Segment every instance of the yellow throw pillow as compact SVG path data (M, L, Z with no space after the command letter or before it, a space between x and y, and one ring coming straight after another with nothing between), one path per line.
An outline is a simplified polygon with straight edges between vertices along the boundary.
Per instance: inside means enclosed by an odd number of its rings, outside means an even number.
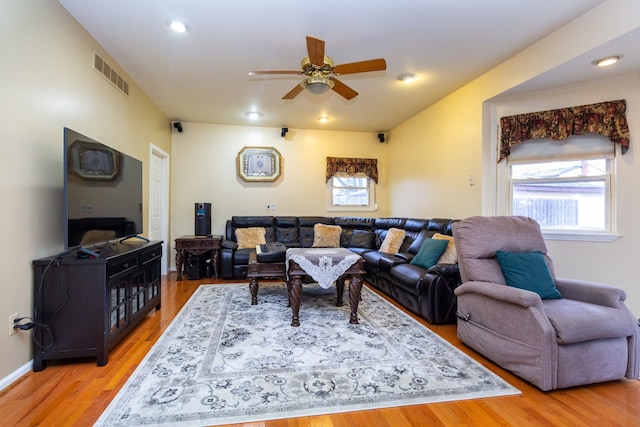
M399 251L405 238L405 231L401 229L394 228L390 228L387 233L384 240L381 245L379 251L391 254L397 254Z
M447 247L442 255L438 261L438 264L442 263L447 264L452 264L457 263L457 253L454 239L452 236L444 235L439 233L435 233L432 237L433 239L444 240L449 240Z
M249 227L245 228L237 228L235 232L238 245L238 249L244 249L255 248L257 245L266 243L265 236L266 230L262 227Z
M340 242L342 230L340 226L332 225L327 225L318 223L314 225L314 239L312 247L340 247Z

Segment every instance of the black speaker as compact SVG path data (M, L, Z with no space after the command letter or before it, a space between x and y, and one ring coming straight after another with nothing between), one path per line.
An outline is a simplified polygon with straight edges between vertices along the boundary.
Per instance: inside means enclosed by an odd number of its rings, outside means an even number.
M211 203L195 203L195 236L206 236L211 234Z
M190 280L199 280L205 276L206 272L206 254L198 256L192 255L189 256L186 267L187 279Z

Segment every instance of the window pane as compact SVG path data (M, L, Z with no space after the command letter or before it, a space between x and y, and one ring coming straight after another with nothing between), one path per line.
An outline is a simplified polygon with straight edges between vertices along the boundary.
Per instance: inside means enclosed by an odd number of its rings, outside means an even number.
M544 229L604 230L606 226L605 212L606 208L606 201L605 180L567 182L537 183L513 183L513 197L512 214L517 215L523 215L531 217L537 220Z
M368 182L369 178L365 178L343 177L333 177L332 185L335 187L349 187L368 188Z
M333 177L331 182L332 184L332 206L368 206L370 202L369 187L369 178L365 177Z
M512 179L558 178L590 176L601 176L607 173L607 159L597 159L595 160L570 161L512 165Z

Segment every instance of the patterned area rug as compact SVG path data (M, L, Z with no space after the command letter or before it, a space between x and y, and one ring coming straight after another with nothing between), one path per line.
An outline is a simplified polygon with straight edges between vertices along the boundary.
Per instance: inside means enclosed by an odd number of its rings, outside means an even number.
M152 349L98 421L96 426L203 426L362 410L366 409L516 394L517 390L364 286L359 311L360 325L349 324L349 306L335 307L335 286L324 290L316 284L304 285L300 315L301 327L291 327L291 310L287 306L286 286L281 283L265 283L260 286L258 305L251 306L248 284L201 285Z

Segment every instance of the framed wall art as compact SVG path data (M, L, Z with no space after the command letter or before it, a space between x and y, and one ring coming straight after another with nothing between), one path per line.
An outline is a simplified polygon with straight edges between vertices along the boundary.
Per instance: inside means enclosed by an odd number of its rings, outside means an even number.
M272 182L277 180L282 171L282 161L280 153L274 147L245 147L238 153L237 160L237 173L240 178L248 182Z

